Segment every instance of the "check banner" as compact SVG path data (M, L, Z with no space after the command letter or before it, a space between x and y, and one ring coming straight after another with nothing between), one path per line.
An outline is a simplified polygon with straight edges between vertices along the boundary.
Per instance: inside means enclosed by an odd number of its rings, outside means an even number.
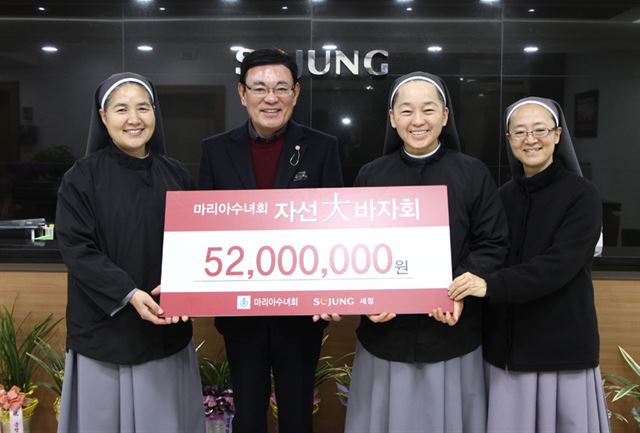
M200 191L167 192L160 304L166 315L213 316L304 315L325 313L366 314L385 312L406 313L425 313L439 307L452 312L452 303L447 296L447 288L451 280L451 262L447 194L446 186Z

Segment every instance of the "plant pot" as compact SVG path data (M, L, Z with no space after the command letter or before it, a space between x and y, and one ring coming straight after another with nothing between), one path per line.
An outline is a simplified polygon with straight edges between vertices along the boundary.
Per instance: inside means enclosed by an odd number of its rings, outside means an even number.
M212 419L207 419L206 422L206 432L209 433L225 433L225 425L224 416L220 416Z
M22 409L23 415L23 433L30 433L30 420L39 402L37 398L31 398L28 405ZM10 422L10 416L9 411L4 410L0 410L0 419L3 433L12 433Z
M60 410L61 398L60 396L57 396L54 401L53 403L53 407L55 415L56 422L60 421L59 420L59 414Z
M232 426L233 414L229 413L224 413L226 414L216 415L212 418L206 418L206 433L232 433Z

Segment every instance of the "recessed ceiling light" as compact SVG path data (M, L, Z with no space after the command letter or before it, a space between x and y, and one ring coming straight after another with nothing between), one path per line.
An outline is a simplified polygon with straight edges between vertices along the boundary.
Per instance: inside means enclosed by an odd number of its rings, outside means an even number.
M435 45L434 46L430 46L426 49L430 52L436 53L437 52L441 52L443 47Z
M535 52L539 51L539 47L535 46L528 46L524 48L523 51L527 53L535 53Z
M407 6L406 11L410 11L409 12L413 10L413 8L412 7L408 7Z
M350 117L344 117L341 119L341 123L346 126L351 125L352 121Z
M464 78L462 77L459 78L460 81L464 81Z
M370 91L374 89L374 87L370 85L368 85L364 88L369 91Z
M46 9L47 8L41 6L36 9L39 11L45 11Z
M281 9L284 10L288 10L288 6L282 6Z
M164 7L159 7L159 10L162 11L166 11L166 8Z
M41 49L43 51L52 53L57 52L58 52L58 48L54 46L48 45L46 46L42 46Z
M140 51L144 52L148 52L153 51L153 47L149 45L140 45L136 48Z
M337 45L330 43L324 45L321 47L325 50L335 50L337 49Z
M535 12L535 9L533 8L531 8L527 10L529 11L527 12L531 13Z

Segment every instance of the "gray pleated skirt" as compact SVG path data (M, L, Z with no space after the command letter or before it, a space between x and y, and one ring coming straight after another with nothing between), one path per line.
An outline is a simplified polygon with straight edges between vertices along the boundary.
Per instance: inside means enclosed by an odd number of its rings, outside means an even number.
M493 433L607 433L611 431L606 402L603 391L599 367L583 370L551 372L520 372L506 371L485 362L485 369L488 392L488 418L487 431Z
M179 352L169 357L136 365L120 365L97 361L71 351L67 351L58 429L59 433L205 433L205 425L203 399L196 355L192 342Z
M349 391L345 433L484 433L486 425L486 396L481 347L461 357L437 363L408 363L387 361L371 355L358 343L353 367L351 385Z

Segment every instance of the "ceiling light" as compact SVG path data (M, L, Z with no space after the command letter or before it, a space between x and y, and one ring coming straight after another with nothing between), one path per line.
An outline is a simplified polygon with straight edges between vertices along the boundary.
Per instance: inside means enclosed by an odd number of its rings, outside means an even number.
M433 46L429 46L427 49L428 51L433 53L440 52L442 51L442 47L440 46L435 45Z
M335 50L337 49L337 45L330 43L324 45L321 47L325 50Z
M368 85L364 88L369 91L370 91L374 89L375 88L371 85Z
M344 117L341 119L341 123L346 126L352 125L351 124L352 122L350 117Z
M282 6L281 9L284 10L288 10L288 6Z
M140 51L144 52L148 52L153 51L153 47L149 45L140 45L136 48Z
M242 46L231 46L230 49L232 51L240 51L246 49Z
M166 11L166 8L164 7L159 7L159 10L162 11Z
M407 6L406 11L410 11L409 12L413 10L413 8L412 7L408 7Z
M527 12L531 13L535 12L535 9L533 8L531 8L527 10L529 11Z
M47 8L41 6L36 9L39 11L45 11L46 9Z
M53 53L58 51L58 48L54 46L48 45L46 46L42 46L41 49L43 51Z
M529 53L534 53L538 51L539 51L539 47L535 46L526 46L523 50L524 52Z

